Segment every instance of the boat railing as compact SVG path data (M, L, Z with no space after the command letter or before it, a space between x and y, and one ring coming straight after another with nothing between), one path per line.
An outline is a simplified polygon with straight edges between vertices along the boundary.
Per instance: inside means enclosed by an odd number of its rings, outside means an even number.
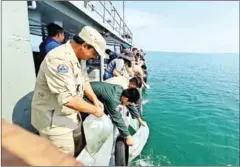
M112 29L113 30L117 32L118 34L119 35L128 42L132 44L132 37L133 35L131 31L127 25L124 20L113 5L111 1L93 1L96 3L92 4L91 5L91 1L87 0L85 0L84 3L84 7L90 9L91 11L96 13L102 19L103 23L108 23Z

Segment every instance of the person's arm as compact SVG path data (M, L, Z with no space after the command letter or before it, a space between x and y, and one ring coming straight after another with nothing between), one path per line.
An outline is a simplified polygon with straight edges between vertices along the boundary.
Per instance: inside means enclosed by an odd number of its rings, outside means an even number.
M144 87L149 89L150 88L148 84L145 83L143 76L139 76L141 80Z
M75 97L71 98L71 100L65 104L64 104L65 106L78 111L81 112L95 115L99 112L102 112L97 108L98 107L89 103L84 100L83 99L83 98L76 96Z
M119 132L122 137L126 137L130 135L129 130L128 132L128 128L125 123L120 112L118 111L116 111L119 104L118 104L114 102L113 103L114 99L111 99L111 103L109 99L109 102L111 104L107 104L106 103L105 108L110 116L114 125L118 128Z
M133 68L134 72L138 75L136 76L139 76L141 80L143 85L145 88L149 88L149 85L146 84L143 78L144 74L143 69L139 66L134 65Z
M99 101L91 86L89 82L87 82L89 81L85 82L85 88L84 92L88 99L93 102L93 103L96 107L100 107L103 111L104 109L104 104L103 106L102 102Z
M115 69L114 68L113 74L116 78L117 77L122 75Z
M142 117L138 117L137 120L139 121L140 125L145 126L146 124L147 123L140 118Z
M115 68L113 72L113 75L117 77L117 76L121 76L121 73L124 67L124 60L120 59L117 59Z
M120 112L121 111L118 111L117 103L116 103L109 104L111 105L107 104L105 108L109 111L108 112L112 119L113 124L118 128L120 135L121 136L125 138L126 140L126 144L130 146L134 145L134 142L131 135L130 134L128 130L128 128L125 123ZM111 100L113 100L112 98Z
M80 112L84 112L92 114L98 117L102 115L103 115L103 109L101 109L91 104L84 101L82 97L77 96L77 93L75 81L73 70L71 63L54 59L50 61L48 57L46 57L45 62L44 72L47 83L50 90L56 97L59 105L65 105L65 106L78 111Z
M82 163L76 161L76 159L64 153L59 151L57 147L48 140L42 137L35 135L16 125L8 123L8 122L2 119L2 147L1 145L2 151L2 165L5 166L83 166Z
M131 105L127 105L127 107L132 116L133 119L137 119L142 126L145 126L146 122L142 120L136 107L134 104L129 104Z
M130 104L126 106L130 113L133 119L135 119L139 117L139 113L137 109L135 104Z

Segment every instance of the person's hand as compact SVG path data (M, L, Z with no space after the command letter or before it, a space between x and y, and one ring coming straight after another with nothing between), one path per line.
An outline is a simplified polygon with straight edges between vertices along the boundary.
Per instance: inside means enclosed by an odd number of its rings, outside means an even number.
M145 127L146 126L146 122L142 120L140 120L139 123L143 126Z
M133 146L134 144L133 140L131 135L130 135L126 137L126 144L130 146Z
M140 125L144 126L145 127L146 126L146 122L141 119L139 116L137 119L139 121Z
M104 114L104 108L98 107L95 106L95 110L92 114L97 117L98 117L98 118L103 116Z
M9 123L2 119L2 147L1 145L2 151L2 165L5 166L81 166L84 164L77 162L75 158L64 153L59 151L57 147L48 140L44 138L31 133L28 131L16 125Z
M148 89L150 89L150 86L146 84L145 87Z
M102 102L101 103L98 99L94 101L94 105L97 107L103 108L104 111L104 106Z

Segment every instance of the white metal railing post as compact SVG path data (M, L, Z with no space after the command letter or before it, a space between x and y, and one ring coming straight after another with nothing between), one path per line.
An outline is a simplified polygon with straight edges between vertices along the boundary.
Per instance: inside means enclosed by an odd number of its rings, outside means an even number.
M124 0L123 1L123 21L125 24L125 5Z
M84 7L87 8L87 0L84 0Z
M105 0L103 3L103 24L105 21L105 14L106 6L105 8L106 2Z
M100 82L103 82L103 76L105 71L104 68L104 63L105 65L104 61L104 57L102 56L100 56Z
M120 36L122 32L121 32L122 20L120 18L120 23L119 30Z
M115 30L115 17L116 11L114 7L113 8L113 30Z
M45 32L44 25L41 25L42 38L42 40L45 40L46 36Z
M125 35L125 5L124 0L123 1L123 35Z
M121 16L113 5L111 1L102 1L98 0L98 2L102 5L103 9L104 10L100 12L99 10L93 10L103 19L103 23L107 22L112 28L112 30L116 31L117 33L127 41L131 43L132 43L132 33L131 31L125 22L125 3L123 0L123 15ZM84 0L84 6L87 7L88 5L89 0ZM107 12L110 16L111 20L108 20L107 17ZM107 6L110 5L109 7ZM117 16L117 20L116 18Z

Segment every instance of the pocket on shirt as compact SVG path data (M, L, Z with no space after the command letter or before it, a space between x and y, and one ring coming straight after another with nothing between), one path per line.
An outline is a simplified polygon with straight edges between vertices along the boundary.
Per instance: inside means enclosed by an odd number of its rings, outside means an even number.
M44 91L40 90L37 90L36 93L37 97L43 100L50 100L50 96L49 92Z
M76 79L75 85L77 94L78 96L83 97L84 85L83 87L84 81L84 77L80 75L78 75L78 77Z

